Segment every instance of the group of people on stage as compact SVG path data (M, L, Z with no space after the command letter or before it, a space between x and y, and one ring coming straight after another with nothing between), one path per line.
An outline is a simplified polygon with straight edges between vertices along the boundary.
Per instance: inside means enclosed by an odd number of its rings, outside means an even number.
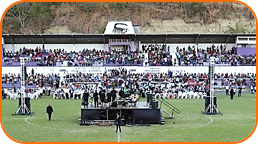
M139 99L140 96L145 98L145 94L143 93L143 89L140 90L131 88L123 87L122 86L118 93L119 88L113 87L112 88L102 87L100 83L100 85L97 84L93 85L82 84L84 85L74 85L70 87L73 87L69 89L65 87L57 89L53 94L53 99L81 99L83 100L82 105L86 106L87 108L89 104L94 107L108 107L115 106L121 102L120 100L124 100L124 102L127 101L131 103L135 106L135 104ZM119 102L115 103L114 105L114 101L118 100L117 97L119 97ZM122 102L121 105L125 106ZM91 102L88 101L91 100Z
M137 92L132 92L131 90L127 92L124 91L124 88L120 88L122 89L118 92L114 87L112 89L108 89L100 87L98 89L97 87L93 90L85 89L83 94L82 95L82 100L83 100L82 104L83 106L88 108L89 103L91 107L96 107L94 108L102 107L100 108L107 107L117 107L118 105L125 106L130 106L126 104L128 103L133 103L132 107L133 105L134 107L136 103L139 99L139 95L135 93ZM91 102L88 101L91 100Z
M117 92L114 87L112 90L110 90L106 91L106 90L102 88L101 87L99 92L96 90L94 91L92 99L93 97L94 101L94 107L99 107L99 100L100 98L101 106L102 107L106 106L104 105L107 104L107 107L110 107L111 105L115 100L117 96L116 96L117 94ZM87 104L88 102L87 97L82 98L84 99L84 102L85 100ZM89 91L86 91L87 95L89 95Z

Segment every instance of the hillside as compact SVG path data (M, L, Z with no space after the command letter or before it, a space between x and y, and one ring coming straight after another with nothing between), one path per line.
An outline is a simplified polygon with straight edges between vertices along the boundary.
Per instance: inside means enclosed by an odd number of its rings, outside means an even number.
M103 32L108 21L121 21L128 20L141 27L141 33L252 33L256 31L255 27L256 25L254 17L250 10L243 5L236 3L196 3L192 2L188 3L181 2L159 3L135 3L121 2L109 3L105 2L93 3L56 3L50 2L48 3L24 3L18 4L9 9L3 20L3 33L14 34L28 34L51 33L77 33L90 34L103 33Z

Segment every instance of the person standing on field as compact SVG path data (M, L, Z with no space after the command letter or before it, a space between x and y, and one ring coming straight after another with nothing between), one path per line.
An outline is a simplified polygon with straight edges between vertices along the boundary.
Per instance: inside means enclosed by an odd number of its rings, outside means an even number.
M238 96L239 97L241 97L242 88L241 84L239 87Z
M115 119L116 129L116 134L119 128L119 132L121 133L121 126L120 128L121 124L121 118L119 114L117 114Z
M51 105L49 104L46 109L46 114L47 112L49 121L51 120L51 116L53 112L53 109Z
M232 86L231 88L230 93L231 100L233 100L234 91Z

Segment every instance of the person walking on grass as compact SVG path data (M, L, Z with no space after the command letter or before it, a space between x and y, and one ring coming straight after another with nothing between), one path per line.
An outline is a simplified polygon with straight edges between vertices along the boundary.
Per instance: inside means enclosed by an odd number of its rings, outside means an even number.
M53 109L51 105L49 104L46 109L46 114L47 112L49 121L51 120L51 116L53 112Z

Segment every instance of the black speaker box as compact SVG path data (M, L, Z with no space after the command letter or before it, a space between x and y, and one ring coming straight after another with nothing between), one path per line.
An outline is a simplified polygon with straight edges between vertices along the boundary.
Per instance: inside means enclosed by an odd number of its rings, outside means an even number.
M152 98L152 94L147 93L147 103L150 103L151 105Z
M31 110L30 99L29 97L25 97L25 103L29 110ZM19 108L21 105L21 98L19 98Z
M212 97L205 97L205 110L207 108L210 103L210 98ZM214 96L213 98L213 102L216 107L217 107L217 97Z
M117 107L117 102L115 100L113 103L112 101L111 107Z
M157 109L158 107L158 101L153 101L151 102L152 108L153 109Z

